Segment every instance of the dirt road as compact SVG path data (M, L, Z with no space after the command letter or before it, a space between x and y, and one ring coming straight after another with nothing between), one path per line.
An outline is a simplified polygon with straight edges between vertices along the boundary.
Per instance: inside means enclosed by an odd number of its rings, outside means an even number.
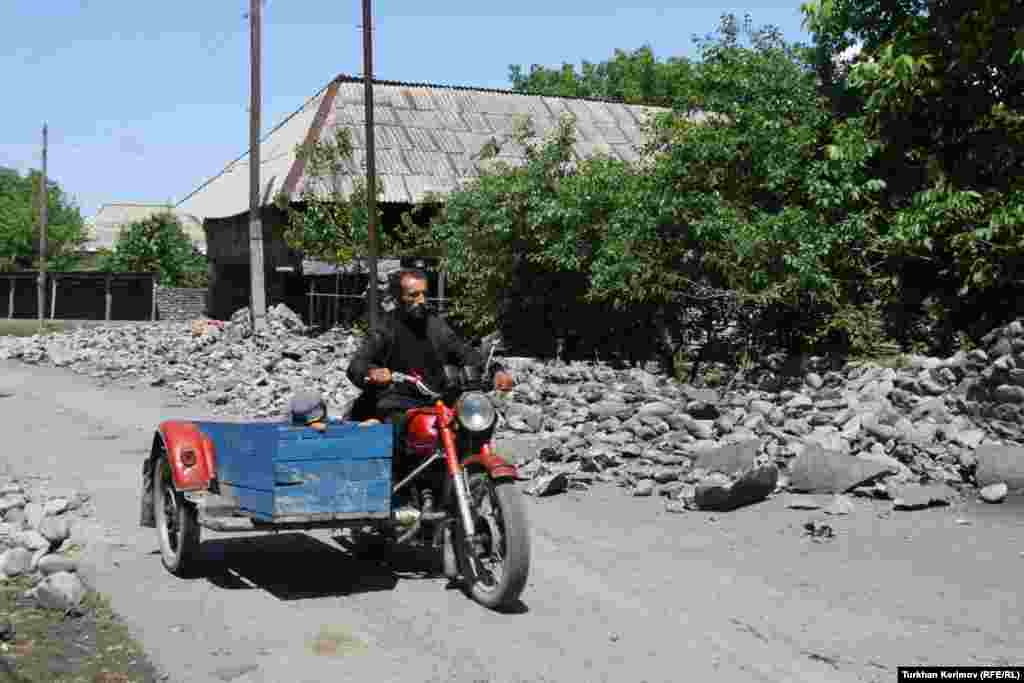
M325 533L241 537L204 532L204 551L220 568L192 581L173 578L160 565L154 530L138 528L140 464L158 420L196 412L168 404L171 395L155 390L105 389L69 372L0 362L0 413L0 458L17 472L45 474L92 494L97 514L86 573L133 628L156 664L174 682L290 683L356 681L589 681L894 681L898 664L1020 664L1022 623L1018 600L1024 559L1024 502L1016 497L1003 504L888 513L889 503L859 501L855 515L828 519L837 535L824 543L803 536L802 523L825 515L786 509L782 497L730 514L668 514L658 498L630 498L614 487L527 502L534 535L534 563L521 614L495 614L476 605L438 578L422 578L433 559L406 552L387 562L354 556Z

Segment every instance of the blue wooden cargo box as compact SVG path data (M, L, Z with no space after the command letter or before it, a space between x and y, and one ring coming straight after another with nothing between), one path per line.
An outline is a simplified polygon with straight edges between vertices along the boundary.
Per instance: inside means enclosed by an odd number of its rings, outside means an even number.
M238 422L205 420L193 421L214 443L216 455L216 475L222 496L237 501L238 511L262 522L281 523L391 517L393 427L387 424L360 427L356 422L332 421L324 432L278 420Z

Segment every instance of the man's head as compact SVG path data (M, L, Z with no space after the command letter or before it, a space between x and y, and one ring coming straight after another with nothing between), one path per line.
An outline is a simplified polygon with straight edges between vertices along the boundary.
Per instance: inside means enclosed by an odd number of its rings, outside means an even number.
M412 320L424 320L427 313L427 296L428 282L426 274L422 271L417 269L406 269L399 272L397 278L397 292L398 308L405 317Z

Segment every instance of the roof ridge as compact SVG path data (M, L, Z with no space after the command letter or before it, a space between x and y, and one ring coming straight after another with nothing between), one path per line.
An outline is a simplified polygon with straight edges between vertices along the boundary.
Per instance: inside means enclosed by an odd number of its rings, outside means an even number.
M418 87L490 93L531 97L547 97L557 99L597 102L602 103L644 107L654 109L671 109L663 106L640 104L632 104L621 99L555 95L547 95L496 88L490 88L479 86L391 80L374 78L372 82L376 85L386 85L402 87ZM338 82L353 83L364 83L363 77L342 73L333 80Z

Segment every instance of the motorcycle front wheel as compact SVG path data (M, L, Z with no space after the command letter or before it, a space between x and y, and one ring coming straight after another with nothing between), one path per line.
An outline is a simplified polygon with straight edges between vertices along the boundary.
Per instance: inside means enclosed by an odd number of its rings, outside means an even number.
M529 573L530 557L529 531L522 496L512 480L492 480L487 474L469 475L470 505L479 542L476 547L467 542L461 521L457 521L454 548L465 591L475 602L492 609L504 608L517 601L525 588Z

